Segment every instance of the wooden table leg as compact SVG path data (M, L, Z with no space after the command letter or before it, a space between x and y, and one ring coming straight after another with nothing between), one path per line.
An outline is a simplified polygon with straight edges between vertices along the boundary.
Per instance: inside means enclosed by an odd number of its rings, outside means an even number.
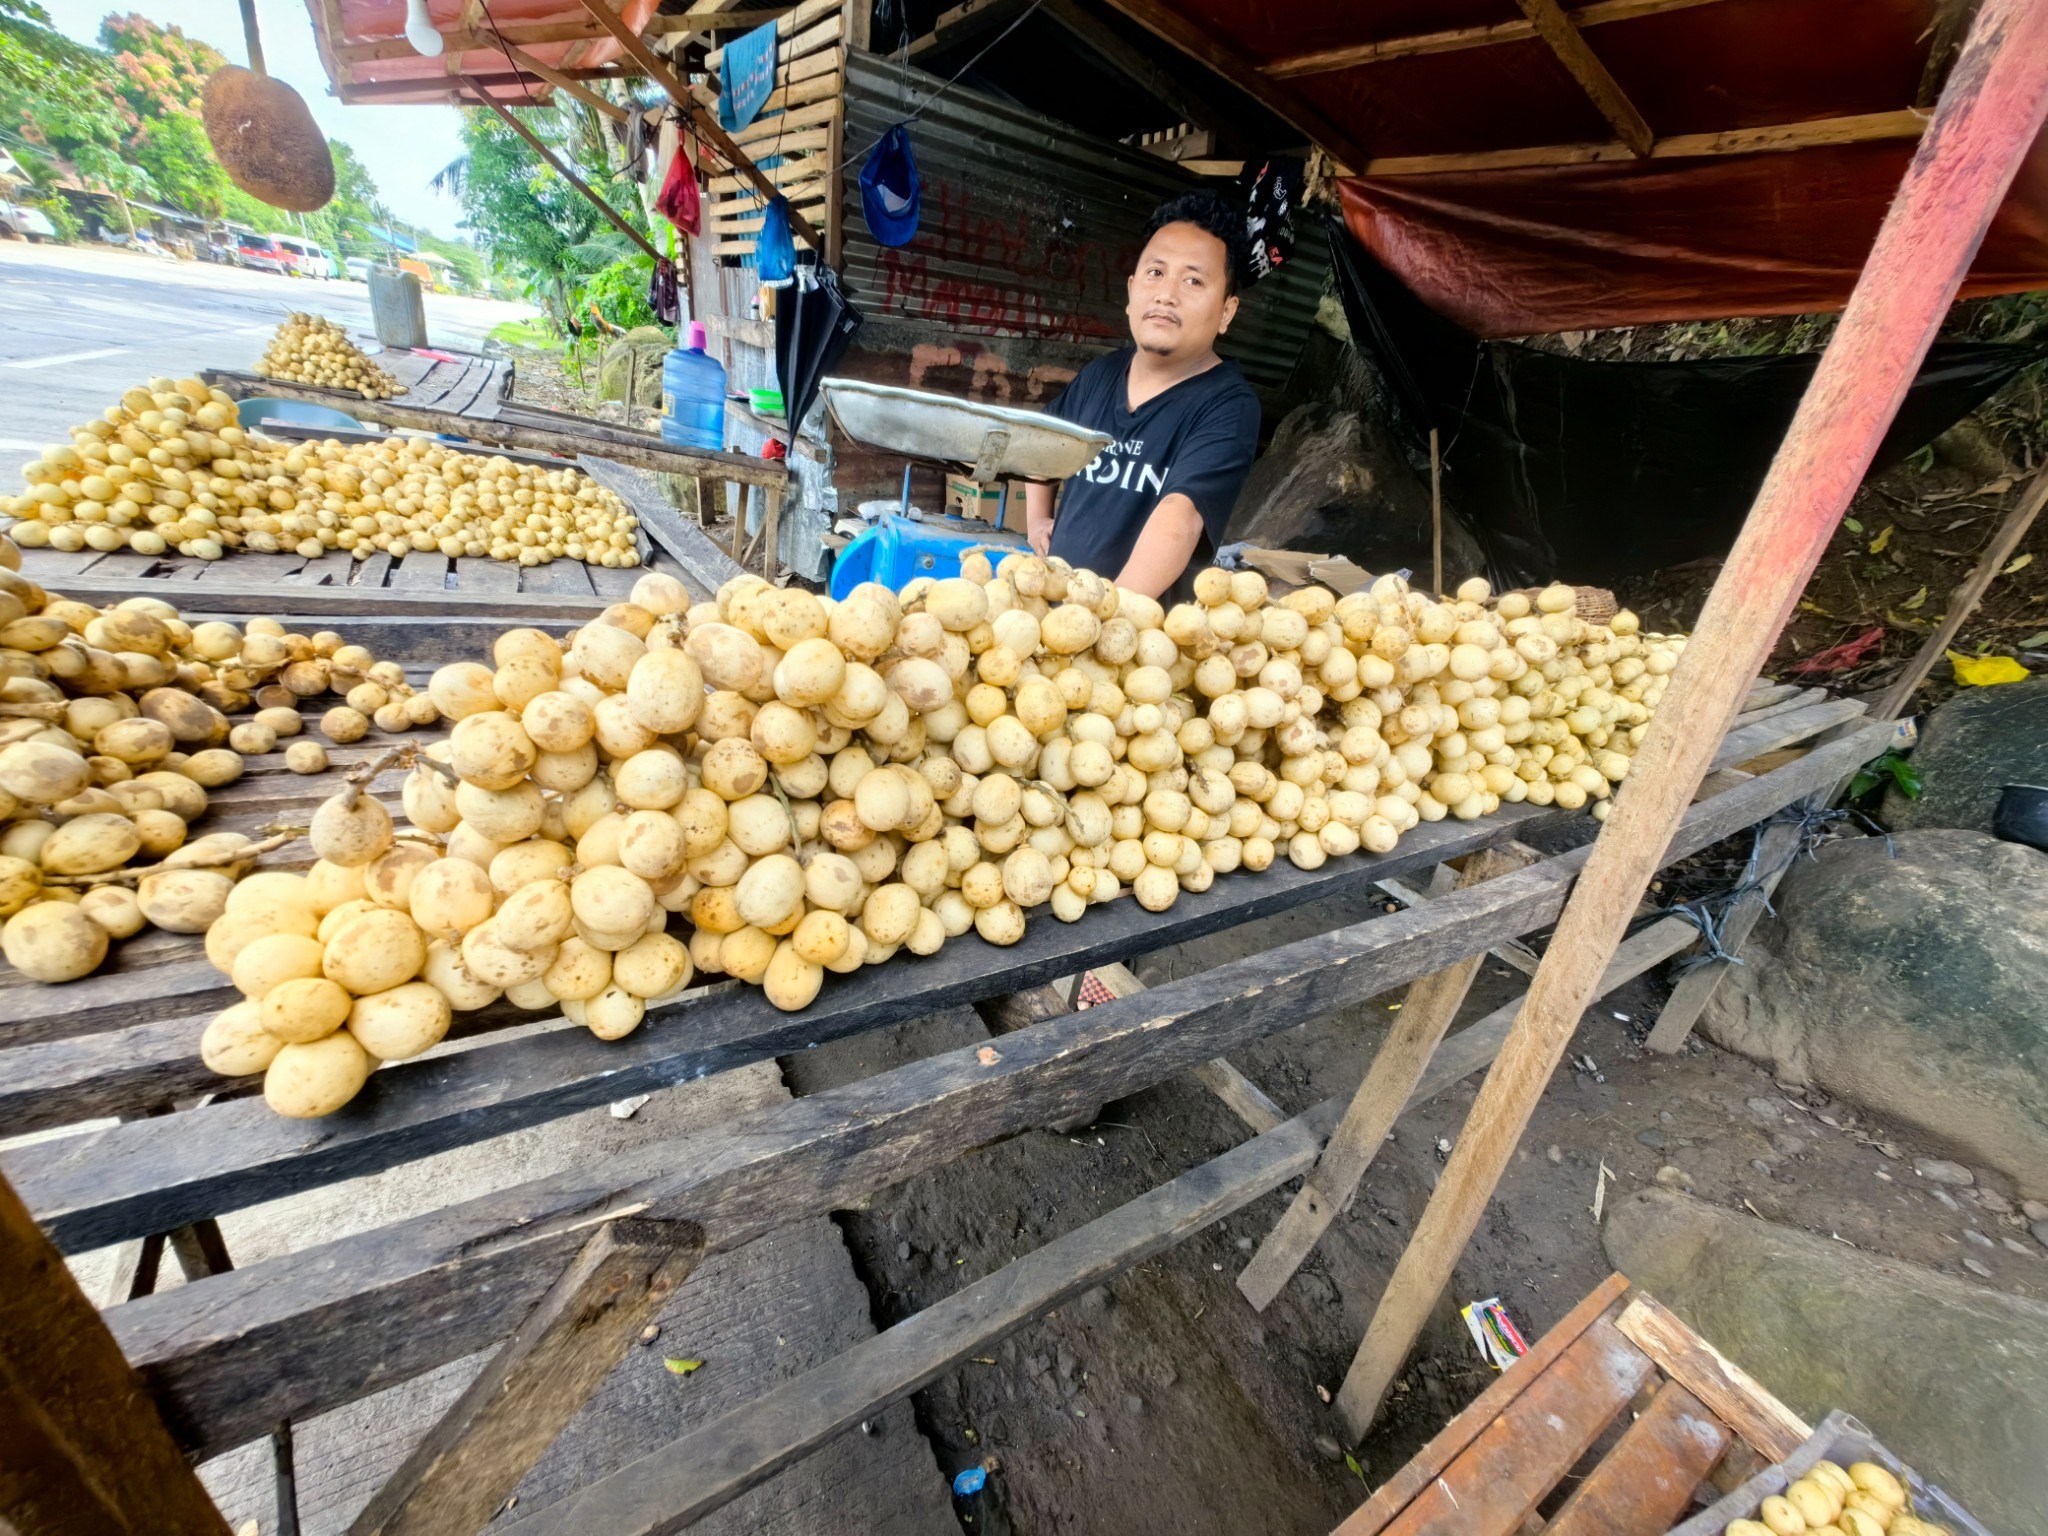
M0 1178L0 1423L7 1426L0 1458L0 1525L26 1536L180 1532L228 1536L228 1526L176 1445L147 1390L60 1255L37 1226L11 1185Z
M481 1530L498 1512L532 1466L617 1365L639 1332L695 1267L704 1250L703 1231L693 1224L626 1218L601 1227L558 1281L365 1508L350 1529L350 1536L437 1536Z
M1412 983L1400 1011L1340 1124L1292 1203L1238 1278L1238 1287L1255 1308L1262 1311L1275 1299L1340 1212L1349 1205L1366 1172L1461 1007L1485 955L1483 950ZM1491 847L1471 856L1456 885L1461 889L1526 866L1535 856Z

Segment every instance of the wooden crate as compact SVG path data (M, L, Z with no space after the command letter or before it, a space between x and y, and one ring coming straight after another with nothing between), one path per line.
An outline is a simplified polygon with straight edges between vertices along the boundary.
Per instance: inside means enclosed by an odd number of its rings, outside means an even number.
M1662 1536L1696 1504L1711 1503L1763 1464L1784 1460L1812 1434L1807 1424L1654 1299L1616 1274L1588 1296L1337 1528L1336 1536L1503 1536L1539 1528L1553 1536ZM1539 1513L1570 1475L1571 1491L1546 1517Z
M721 981L654 1009L634 1036L610 1044L564 1022L507 1038L505 1026L534 1019L503 1006L462 1017L463 1049L385 1067L346 1110L314 1124L279 1119L244 1085L214 1077L197 1058L200 1029L231 993L192 937L131 940L109 971L57 988L0 976L0 1125L23 1132L118 1116L120 1123L8 1149L0 1170L56 1251L75 1253L114 1243L203 1243L217 1216L648 1091L965 1003L1024 1027L990 1047L952 1052L686 1136L349 1237L114 1306L103 1317L182 1451L202 1458L496 1345L509 1382L550 1350L549 1326L596 1275L656 1272L664 1255L720 1253L996 1140L1194 1069L1254 1126L1253 1139L731 1415L536 1516L535 1530L675 1530L675 1512L714 1509L1002 1334L1306 1171L1345 1106L1334 1101L1289 1119L1219 1058L1310 1015L1344 1007L1540 929L1556 918L1587 850L1556 856L1390 915L1075 1014L1045 984L1291 908L1398 880L1527 834L1572 813L1518 806L1481 821L1423 824L1392 853L1227 877L1158 915L1123 899L1070 926L1042 920L1009 949L964 937L937 954L834 979L808 1011L781 1015L754 990ZM1890 728L1868 723L1767 775L1749 777L1734 766L1843 723L1858 707L1767 688L1722 744L1720 790L1696 803L1665 857L1679 859L1832 784L1882 747ZM1411 1104L1488 1065L1508 1033L1512 1004L1443 1041L1416 1082ZM209 815L253 826L301 813L331 785L283 782L262 761ZM552 1437L497 1436L488 1414L446 1431L499 1447L486 1461L499 1501ZM1611 985L1686 947L1690 929L1668 918L1624 946ZM667 1235L628 1242L614 1227L624 1217L654 1219ZM551 1418L557 1431L595 1381ZM529 1387L544 1409L561 1384Z

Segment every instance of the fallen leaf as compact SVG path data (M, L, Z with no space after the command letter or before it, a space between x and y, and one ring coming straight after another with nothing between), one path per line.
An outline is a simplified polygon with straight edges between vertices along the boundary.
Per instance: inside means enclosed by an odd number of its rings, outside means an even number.
M2020 681L2032 676L2029 670L2011 656L1992 656L1974 658L1950 649L1946 654L1952 662L1955 680L1964 686L1989 686Z
M2019 641L2016 648L2024 650L2033 650L2048 646L2048 630L2044 630Z
M1888 546L1894 530L1894 526L1888 524L1869 545L1869 553L1874 554L1882 553Z
M2001 476L1980 487L1970 494L1984 496L2001 495L2009 491L2014 483L2011 476Z
M1828 617L1833 617L1831 612L1810 601L1802 599L1798 605L1800 610L1817 614Z
M1864 530L1864 526L1857 518L1848 517L1843 519L1843 526L1852 533L1861 534Z
M2030 565L2034 556L2029 552L2020 555L2002 568L2001 574L2009 575L2017 572Z
M663 1362L666 1369L673 1374L687 1375L701 1368L705 1362L700 1359L684 1359L673 1357L665 1357Z
M1929 594L1929 589L1925 586L1921 586L1914 595L1899 605L1902 609L1910 611L1919 609L1925 602Z

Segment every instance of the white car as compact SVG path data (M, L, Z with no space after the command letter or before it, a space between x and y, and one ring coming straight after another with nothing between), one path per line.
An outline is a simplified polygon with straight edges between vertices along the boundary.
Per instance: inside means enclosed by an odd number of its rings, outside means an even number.
M371 258L356 257L346 259L343 263L345 274L350 279L366 283L376 264Z
M43 211L30 206L0 201L0 237L19 238L34 242L56 239L57 235L54 225Z
M292 271L301 276L323 279L330 277L330 260L322 247L311 241L298 236L272 234L268 237L284 254Z

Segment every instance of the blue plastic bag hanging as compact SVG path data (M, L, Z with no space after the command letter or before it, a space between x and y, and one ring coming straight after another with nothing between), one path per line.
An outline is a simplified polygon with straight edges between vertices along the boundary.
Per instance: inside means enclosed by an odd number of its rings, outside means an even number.
M794 281L795 251L791 232L788 198L779 194L769 200L756 244L756 257L760 281L765 287L788 287Z
M921 196L919 176L911 153L907 123L898 123L886 132L866 157L860 176L863 215L871 234L885 247L902 247L914 239L919 221Z

